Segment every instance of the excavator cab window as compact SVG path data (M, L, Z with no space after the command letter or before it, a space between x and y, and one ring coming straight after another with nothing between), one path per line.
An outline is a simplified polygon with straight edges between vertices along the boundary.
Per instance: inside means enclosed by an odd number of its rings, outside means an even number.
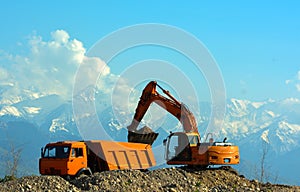
M178 154L178 136L173 136L171 137L170 137L168 148L168 159L171 159L175 157L176 155L176 150Z
M196 135L189 135L188 137L190 145L191 146L197 146L199 142L198 136Z
M174 133L168 137L167 148L166 160L176 161L178 160L185 161L189 161L191 157L190 146L188 138L185 133Z

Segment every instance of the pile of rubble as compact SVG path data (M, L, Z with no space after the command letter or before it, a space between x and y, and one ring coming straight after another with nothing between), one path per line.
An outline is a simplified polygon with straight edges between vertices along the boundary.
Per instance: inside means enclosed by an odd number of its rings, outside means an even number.
M0 191L75 191L132 191L136 192L141 191L169 191L173 192L178 191L242 191L300 191L300 187L295 186L277 185L273 185L269 183L264 184L260 183L256 180L248 180L242 176L240 176L233 168L223 167L215 169L197 170L183 167L181 168L171 168L159 169L151 171L143 172L136 170L106 171L107 172L96 173L91 176L83 176L69 181L57 176L29 176L18 179L19 180L4 182L0 183Z

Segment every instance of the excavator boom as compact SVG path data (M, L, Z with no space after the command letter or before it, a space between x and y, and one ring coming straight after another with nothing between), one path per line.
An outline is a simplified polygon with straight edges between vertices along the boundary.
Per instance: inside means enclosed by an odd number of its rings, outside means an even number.
M176 100L168 91L164 89L159 85L158 85L156 81L150 81L146 86L143 91L137 106L134 117L131 123L128 127L128 142L136 142L152 144L157 137L158 133L148 132L144 132L144 128L138 131L137 128L151 104L153 102L157 104L166 110L178 119L182 124L185 132L187 133L191 132L199 134L197 128L197 124L194 116L184 104ZM157 87L162 90L162 91L167 97L164 96L158 93L156 89Z

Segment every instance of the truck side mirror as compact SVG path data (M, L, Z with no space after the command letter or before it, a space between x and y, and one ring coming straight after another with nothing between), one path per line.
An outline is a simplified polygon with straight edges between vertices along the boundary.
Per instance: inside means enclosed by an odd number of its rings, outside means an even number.
M41 151L41 156L43 159L44 155L44 148L42 146Z

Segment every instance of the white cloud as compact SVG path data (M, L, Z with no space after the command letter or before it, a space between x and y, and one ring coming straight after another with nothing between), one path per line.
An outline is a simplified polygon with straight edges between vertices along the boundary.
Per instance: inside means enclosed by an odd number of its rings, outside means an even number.
M81 65L78 69L75 81L76 81L75 95L79 94L88 87L90 87L90 86L99 88L101 91L106 92L106 89L109 89L103 84L107 83L102 79L105 77L110 74L110 69L106 64L105 62L100 59L96 57L84 57L82 61ZM99 76L102 77L98 81Z
M291 83L293 81L291 80L286 80L285 82L287 85Z
M0 67L0 80L7 80L9 76L9 73L7 72L8 71Z
M57 94L66 97L67 99L71 99L74 82L74 78L80 65L91 66L95 66L88 70L88 67L84 69L87 70L85 76L87 81L97 75L101 70L106 75L110 73L109 67L102 61L98 58L89 58L85 56L86 50L83 45L83 43L78 40L70 38L70 36L65 30L57 30L51 33L51 40L46 41L40 36L34 35L29 38L28 44L30 51L27 55L17 55L0 51L0 84L5 84L9 83L15 85L5 94L20 94L20 90L31 90L48 94Z
M300 91L300 69L297 73L297 74L294 78L286 80L285 82L288 86L290 84L294 86L295 86L296 89L299 93Z
M66 31L62 30L57 30L53 32L52 31L51 35L54 40L54 42L59 43L65 44L68 43L70 37L68 33Z

